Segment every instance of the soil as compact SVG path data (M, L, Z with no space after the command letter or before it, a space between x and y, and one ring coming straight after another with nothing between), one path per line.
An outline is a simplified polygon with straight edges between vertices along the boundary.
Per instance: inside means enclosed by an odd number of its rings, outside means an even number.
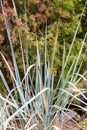
M63 123L62 121L61 126L61 130L87 130L87 123L83 125L82 126L81 122L87 122L87 116L84 111L82 115L82 112L81 115L77 113L78 112L71 110L73 111L67 112L64 114ZM60 127L60 126L56 125L61 123L58 123L61 122L57 119L56 118L53 124L59 127Z

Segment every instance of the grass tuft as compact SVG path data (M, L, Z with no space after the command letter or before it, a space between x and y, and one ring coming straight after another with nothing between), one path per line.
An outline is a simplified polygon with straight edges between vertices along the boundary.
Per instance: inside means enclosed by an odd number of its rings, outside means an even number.
M87 106L87 103L78 98L78 94L82 96L87 100L86 96L83 93L80 88L77 88L76 85L78 83L83 79L86 83L87 81L87 80L84 74L80 74L77 67L79 62L82 51L86 41L87 33L85 35L79 51L77 55L75 57L68 71L66 73L66 69L71 52L72 48L74 45L79 26L81 22L82 17L85 7L84 8L77 26L74 37L73 37L70 49L67 55L66 54L66 44L64 41L64 45L62 59L62 65L60 77L58 80L56 86L55 83L55 79L53 71L54 60L56 52L56 46L58 43L58 27L56 28L54 40L54 45L53 52L50 59L47 62L47 25L46 25L44 42L44 75L43 72L43 68L42 68L40 48L39 48L37 39L36 37L37 49L36 60L33 64L29 64L29 60L28 53L29 52L27 44L26 45L26 54L24 54L23 49L23 45L21 38L22 39L19 29L18 34L21 51L21 55L23 67L23 74L20 73L18 64L15 57L15 51L11 37L10 28L8 23L8 19L5 14L5 8L3 3L2 0L0 2L2 9L3 14L7 33L8 41L9 39L9 45L11 50L11 54L14 68L14 73L2 52L0 52L0 54L10 73L11 77L11 85L13 86L9 86L9 84L6 80L2 70L0 70L0 76L4 85L5 89L7 90L7 94L5 95L0 94L0 129L8 130L6 129L13 129L30 130L34 129L35 130L46 130L51 129L60 130L63 119L64 113L70 110L67 108L67 104L69 104L71 99L75 99L80 102ZM14 0L12 0L13 5L15 12L16 13L15 18L19 18L18 17ZM52 123L54 122L57 117L58 121L60 121L56 124ZM25 17L27 17L26 8L26 2L25 5ZM81 109L86 110L80 106L79 106ZM25 20L26 25L27 27L27 23ZM72 117L71 118L73 121Z

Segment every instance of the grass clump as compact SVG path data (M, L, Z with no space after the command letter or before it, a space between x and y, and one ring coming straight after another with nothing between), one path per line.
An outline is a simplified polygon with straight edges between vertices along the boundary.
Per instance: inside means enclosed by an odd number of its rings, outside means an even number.
M58 40L58 27L56 30L56 34L55 32L53 51L51 57L48 61L47 58L47 25L46 25L44 45L44 73L43 71L43 67L41 61L41 53L38 44L37 36L36 39L36 60L33 64L29 64L28 50L28 46L26 44L26 53L25 55L23 49L23 44L21 38L20 32L18 29L18 33L20 44L23 66L23 72L22 77L15 57L15 54L11 37L10 30L7 17L5 15L5 8L2 2L3 1L0 1L4 17L7 34L11 51L12 60L14 69L13 71L2 52L0 52L0 54L6 65L10 73L11 79L11 87L5 78L4 74L3 73L1 69L0 72L0 76L5 88L7 91L6 96L1 93L0 94L0 127L5 130L8 129L20 129L25 130L25 129L29 130L33 129L38 130L47 130L51 129L60 130L62 126L63 118L65 111L71 111L67 108L66 107L68 103L69 105L70 99L71 98L76 99L86 105L86 102L83 101L78 98L79 93L83 96L84 96L80 89L75 86L83 79L86 83L86 77L85 79L86 72L83 74L79 74L79 73L81 66L78 69L78 62L79 62L82 51L85 44L87 33L85 35L83 41L79 50L78 55L76 55L68 71L66 71L66 69L71 52L74 45L74 43L81 20L81 18L79 22L73 39L71 45L71 46L67 56L66 51L66 44L64 43L63 53L62 60L62 65L60 77L58 80L56 86L55 83L55 79L53 69L55 55L57 50L56 51L56 46L58 43L57 38ZM58 121L56 125L55 123L56 118ZM16 11L16 8L14 4L14 8ZM16 17L17 19L17 14ZM82 14L81 17L82 19Z

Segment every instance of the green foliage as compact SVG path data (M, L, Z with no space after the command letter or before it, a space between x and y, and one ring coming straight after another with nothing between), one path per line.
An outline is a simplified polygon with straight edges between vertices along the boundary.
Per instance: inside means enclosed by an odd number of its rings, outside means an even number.
M23 48L26 48L26 43L27 43L30 50L29 55L29 56L31 60L30 62L32 63L36 59L34 57L36 57L33 52L32 47L35 48L37 48L33 46L36 46L36 36L40 47L41 48L42 48L41 56L44 57L43 55L44 55L43 51L44 49L43 44L44 46L44 32L46 23L47 21L47 29L48 33L47 38L47 44L48 48L47 49L48 55L47 57L49 58L52 51L55 34L56 33L55 30L57 23L58 25L58 34L59 32L57 50L54 68L54 70L57 69L58 71L58 73L60 73L61 61L61 56L63 45L63 43L64 39L67 44L67 47L70 43L71 44L72 39L76 29L79 19L80 16L85 3L85 1L80 1L70 0L66 1L62 0L49 0L45 2L40 1L42 0L36 1L37 0L30 1L26 1L26 3L22 0L21 1L17 0L15 2L15 4L17 9L18 17L17 19L14 19L12 4L12 3L8 1L9 2L6 8L8 12L8 16L10 20L9 19L10 24L12 39L14 44L15 52L18 63L19 64L20 64L22 60L21 57L19 61L17 54L18 56L18 51L20 51L18 48L20 41L19 43L18 35L18 31L19 31L22 38L23 46ZM78 41L76 42L79 42L86 31L86 10L85 10L81 25L79 28L77 38L78 36ZM74 53L72 53L72 61L70 58L70 62L72 62L73 61ZM26 10L27 18L25 15L25 3L26 5ZM27 29L25 26L25 22L27 22ZM8 9L9 5L12 10L12 11ZM6 49L4 47L4 52L6 53ZM3 21L3 14L1 17ZM74 52L78 51L77 50L76 51L74 47ZM5 55L8 55L9 57L9 52ZM23 68L19 65L19 69L20 67L21 69ZM79 44L81 43L77 43L75 44ZM78 9L77 7L78 5ZM84 27L85 25L85 29Z
M87 121L83 121L79 123L82 125L83 126L87 126Z
M56 51L53 68L56 78L59 78L59 74L61 73L61 65L63 49L63 44L65 40L66 46L66 53L69 51L74 34L82 11L85 4L85 0L70 0L66 1L62 0L48 0L44 2L45 1L38 0L40 1L35 0L31 1L30 0L25 2L21 0L22 1L16 0L15 3L18 15L15 19L15 17L12 2L8 1L7 6L5 3L7 14L7 16L9 20L9 25L11 32L11 36L15 52L15 56L17 61L18 67L20 70L22 76L23 74L22 55L20 54L21 48L19 47L21 42L20 43L19 32L21 38L23 51L24 55L24 61L26 58L26 44L29 50L28 55L29 59L28 57L29 64L32 64L36 59L36 52L37 42L39 47L41 56L42 56L41 61L41 65L43 65L45 59L44 58L44 48L45 34L44 34L46 25L47 23L47 53L46 62L47 60L48 62L51 57L53 49L55 36L56 34L56 29L58 25L58 41L56 47ZM67 67L66 68L66 72L67 72L76 56L80 48L81 44L81 42L85 34L86 30L86 15L87 9L85 9L83 13L83 15L81 23L78 30L77 36L77 40L75 40L75 43L72 49L71 55L70 55ZM9 43L6 34L1 31L1 38L0 36L1 41L0 48L4 53L7 59L11 58L11 55L9 58L10 52ZM79 71L84 72L87 68L86 64L85 66L86 60L86 55L85 57L87 45L85 44L83 51L83 53L85 52L85 54L80 54L82 55L78 64L78 69L83 59L83 62L82 69ZM0 16L1 20L1 26L4 19L2 12ZM7 72L6 68L7 67L3 68L3 72ZM2 31L3 29L5 30L4 26L2 26ZM27 22L27 27L26 25ZM2 47L3 44L3 49ZM8 79L8 74L7 77Z

